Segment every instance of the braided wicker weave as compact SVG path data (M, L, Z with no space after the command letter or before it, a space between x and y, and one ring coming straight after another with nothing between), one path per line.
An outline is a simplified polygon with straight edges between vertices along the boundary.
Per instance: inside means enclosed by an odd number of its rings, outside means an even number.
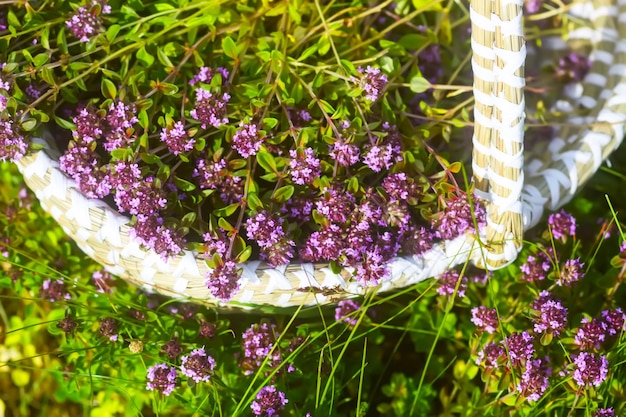
M475 109L475 126L473 158L474 182L478 196L487 202L488 225L477 237L469 234L441 243L422 255L394 259L389 266L391 274L376 290L383 291L404 287L440 274L456 265L470 260L479 266L494 269L513 261L520 250L523 231L535 225L546 210L555 210L569 200L575 192L597 169L622 140L626 121L626 0L602 0L574 5L570 11L573 16L591 16L589 24L570 33L570 38L588 45L593 67L578 89L574 89L556 105L568 115L552 138L523 157L524 111L524 66L526 49L522 28L522 0L478 0L471 3ZM143 250L129 235L129 220L102 202L86 198L58 168L58 154L40 139L46 148L22 158L18 164L27 184L36 194L42 205L62 226L84 252L116 275L170 296L188 297L201 302L220 305L205 286L205 277L209 269L202 258L189 250L165 263L156 253ZM283 307L329 303L369 291L351 279L351 271L334 274L326 264L293 264L272 270L259 261L244 263L240 290L226 307L249 307L268 305ZM561 48L564 44L557 38L544 39L545 48Z

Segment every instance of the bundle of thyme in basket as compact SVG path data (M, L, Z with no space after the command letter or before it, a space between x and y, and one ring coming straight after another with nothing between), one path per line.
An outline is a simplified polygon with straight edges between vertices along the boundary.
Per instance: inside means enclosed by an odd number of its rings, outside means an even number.
M387 2L372 6L367 2L315 2L316 7L299 8L299 1L186 1L128 2L99 0L80 4L63 1L18 2L0 7L0 112L0 151L2 158L18 159L25 154L31 137L51 135L61 152L60 167L89 198L104 199L132 218L132 233L143 246L169 258L188 248L203 252L212 270L206 281L214 296L227 301L238 288L238 264L259 257L274 268L293 262L327 262L335 270L347 267L361 284L376 285L389 275L386 263L395 256L421 253L439 239L448 239L473 230L476 216L481 220L482 208L468 205L459 162L449 163L452 148L467 148L467 101L458 100L470 84L466 69L469 47L452 43L453 33L467 33L467 21L454 21L434 7Z

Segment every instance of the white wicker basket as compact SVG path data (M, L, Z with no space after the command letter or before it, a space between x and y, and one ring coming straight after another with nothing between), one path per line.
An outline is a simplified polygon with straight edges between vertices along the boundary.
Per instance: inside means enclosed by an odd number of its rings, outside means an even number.
M555 210L567 202L619 145L623 137L626 118L626 0L585 2L572 6L570 14L590 17L587 26L572 31L569 35L588 44L592 66L590 73L559 104L568 114L544 149L524 152L524 68L526 49L522 28L522 1L478 0L471 3L473 65L475 80L475 126L473 160L474 182L477 194L487 202L488 225L478 236L468 234L439 244L421 255L394 259L389 266L392 274L375 290L387 291L408 286L443 272L469 260L479 266L494 269L512 262L520 251L523 231L537 224L545 210ZM224 307L251 307L265 305L284 307L330 303L370 291L351 278L351 270L335 275L327 265L296 263L272 270L257 260L242 265L241 289L228 304L218 302L210 293L205 284L208 269L203 258L189 250L165 263L157 253L144 250L129 236L129 220L103 202L86 198L80 193L76 184L59 170L58 155L50 147L22 158L18 165L27 183L37 196L43 208L51 214L83 251L111 272L138 285L146 286L164 294ZM550 48L562 48L565 44L556 37L542 41Z

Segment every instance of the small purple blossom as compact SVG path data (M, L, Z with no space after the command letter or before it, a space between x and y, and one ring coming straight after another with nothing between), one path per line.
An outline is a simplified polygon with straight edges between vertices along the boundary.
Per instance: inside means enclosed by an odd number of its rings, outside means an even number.
M67 290L64 281L58 280L47 279L43 283L39 293L40 297L49 301L54 302L59 301L65 299L69 299L72 297Z
M109 176L106 168L101 167L100 157L95 150L95 146L79 141L71 144L65 152L59 159L59 163L60 169L72 178L77 184L80 190L89 198L101 198L110 194L112 187Z
M548 223L552 234L555 239L564 239L569 236L571 237L575 236L576 232L576 219L571 215L567 213L563 210L559 211L561 212L551 214L548 219Z
M456 293L459 298L463 298L465 296L465 292L467 288L467 277L463 276L460 283L459 282L459 273L453 270L448 270L441 275L438 279L438 286L436 290L438 294L445 296L452 296ZM456 289L459 284L458 290Z
M473 217L475 217L479 228L486 224L486 213L484 208L477 200L473 200L474 205L472 211L467 196L455 197L448 201L446 206L432 221L432 228L438 237L444 239L452 239L465 233L475 233Z
M335 320L339 322L344 322L351 326L356 326L360 317L356 314L353 314L361 308L360 304L350 299L340 301L335 309Z
M594 412L593 417L615 417L615 414L613 409L611 408L608 408L604 409L599 409Z
M388 279L390 272L388 265L388 261L391 257L385 256L381 247L377 245L373 245L372 247L367 249L363 254L361 262L356 265L356 270L354 274L361 285L369 287L377 286L383 280Z
M221 301L227 302L231 300L239 289L240 273L239 269L234 261L230 260L226 260L207 273L207 279L206 283L212 295Z
M176 155L182 153L191 151L194 147L195 139L190 138L182 122L178 121L171 127L164 128L161 132L160 137L163 142L167 144L169 151Z
M621 308L617 308L610 310L605 310L601 312L602 321L606 327L606 331L608 336L619 336L625 329L626 320L626 316L623 312Z
M581 324L576 333L575 338L575 342L581 350L599 349L606 337L606 324L597 319L590 319L585 317L581 320Z
M74 124L76 125L76 129L72 133L75 140L84 142L85 143L90 143L99 140L104 133L103 118L97 113L101 112L93 107L89 106L80 108L78 114L73 119Z
M281 411L288 402L284 393L276 389L274 385L269 385L262 388L258 393L255 401L252 402L251 409L256 416L275 417L280 417L279 411Z
M9 119L5 120L0 120L0 160L3 161L9 160L13 162L17 161L23 157L26 153L28 148L27 142L24 136L19 133L18 129L13 120Z
M158 187L158 183L154 177L147 177L140 181L137 181L128 188L117 188L115 196L115 201L118 207L121 212L128 212L132 215L143 215L148 216L155 215L161 210L165 208L167 204L166 191Z
M276 244L285 236L283 225L284 219L264 210L257 213L252 217L247 219L246 224L246 230L248 239L254 240L262 248L266 248Z
M215 254L217 254L222 257L226 255L228 248L229 242L227 237L221 229L216 232L212 234L210 233L205 233L203 236L205 247L204 255L210 258Z
M382 144L375 144L369 147L363 158L363 162L374 172L379 172L384 169L390 169L394 163L403 161L400 152L402 151L399 145L395 143L384 143Z
M533 318L535 332L540 333L548 333L556 335L559 335L562 330L564 330L567 323L567 308L564 307L560 301L556 299L548 291L542 291L539 298L533 302L532 308L539 313Z
M196 103L194 108L190 112L191 117L200 122L203 129L206 129L209 125L217 128L224 124L226 124L230 121L226 118L227 104L231 97L228 93L218 94L203 88L198 88L196 91Z
M289 151L292 159L289 164L291 177L294 183L300 185L304 185L311 184L315 179L320 177L321 173L320 164L320 160L316 158L314 149L310 148L306 148L301 151L292 149Z
M103 31L103 22L100 14L109 14L111 11L111 7L103 0L99 0L93 2L88 5L79 7L65 24L70 30L74 37L78 38L81 42L87 42L94 36Z
M577 385L581 388L592 386L598 386L607 379L608 371L608 361L605 356L595 354L586 352L581 352L576 355L572 355L574 362L574 367L573 378Z
M364 70L361 66L357 69L361 75L360 77L351 77L351 80L360 88L365 92L367 100L373 102L379 99L382 95L388 81L387 76L378 68L367 66Z
M498 326L499 322L497 312L495 308L489 308L485 306L479 306L471 309L472 316L471 320L477 327L480 332L485 331L491 334L495 332Z
M209 322L205 320L201 320L201 322L199 328L199 334L200 336L205 338L209 338L209 339L214 337L216 332L217 326L215 323Z
M353 144L346 143L342 140L337 140L336 142L329 146L330 150L330 155L339 165L347 167L356 164L359 160L360 154L359 147Z
M99 334L104 337L113 342L117 341L119 336L118 333L119 324L118 321L112 318L105 318L100 321Z
M529 402L538 401L546 391L549 384L549 378L552 373L552 369L549 365L549 357L544 359L537 358L539 359L528 360L520 383L518 384L517 389L521 395L525 396Z
M242 334L242 346L244 354L240 364L244 371L245 376L253 373L262 366L264 361L269 368L277 368L282 362L280 352L278 348L274 349L274 346L278 337L275 324L271 324L264 322L258 324L254 324Z
M194 350L188 355L182 357L181 362L181 370L182 374L192 379L197 383L202 382L208 382L212 374L216 364L214 359L206 353L204 347Z
M478 352L476 361L476 365L483 366L486 368L497 368L505 356L505 352L504 348L500 345L495 343L489 343L483 347L483 349Z
M264 139L261 135L261 133L255 124L246 124L241 122L232 139L232 148L236 151L244 158L255 155L259 151Z
M532 357L535 351L533 343L535 338L526 331L519 333L513 333L506 338L503 342L506 347L512 366L522 365Z
M156 391L166 396L170 395L176 387L177 379L177 372L175 367L169 366L165 363L159 363L147 369L147 381L146 390Z
M539 252L535 255L528 255L527 262L521 265L522 276L525 281L530 282L537 281L541 281L545 279L552 266L551 262L547 255L543 252Z
M97 292L102 293L110 293L112 284L113 278L112 274L107 271L101 270L97 270L92 273L92 280Z

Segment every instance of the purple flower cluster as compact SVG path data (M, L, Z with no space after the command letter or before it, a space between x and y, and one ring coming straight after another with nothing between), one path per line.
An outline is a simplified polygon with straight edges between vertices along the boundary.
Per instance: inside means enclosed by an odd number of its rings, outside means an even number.
M552 234L555 239L566 239L568 236L571 237L575 236L576 232L576 219L571 215L567 213L563 210L559 212L551 214L548 219L548 224L550 228Z
M229 73L227 69L222 67L215 69L208 67L204 66L199 69L197 74L193 76L191 80L189 81L189 85L193 86L197 83L201 83L210 84L216 74L217 73L221 75L222 81L222 85L224 85L228 82Z
M191 138L186 131L182 122L178 121L173 126L162 129L160 136L161 141L167 144L169 151L176 155L182 153L191 151L194 147L195 139Z
M562 286L570 286L574 283L580 280L584 275L583 270L584 264L578 259L571 259L566 261L565 265L561 268L559 277L556 282L557 285Z
M246 224L247 237L257 243L261 250L261 258L267 261L269 267L274 267L287 264L293 258L294 254L293 248L294 242L287 237L283 227L284 219L267 211L262 211L247 219Z
M599 409L594 412L593 417L615 417L615 413L613 409L612 408L609 408L605 409Z
M288 402L285 393L277 390L275 386L269 385L261 389L256 396L256 400L252 402L251 409L256 416L273 417L279 417L279 411L281 411Z
M572 355L574 362L574 367L573 378L577 385L581 388L592 386L598 386L607 379L608 371L608 361L605 356L595 354L586 352L582 352L576 355Z
M595 318L591 319L585 317L581 320L581 324L576 333L575 338L575 343L583 350L600 349L601 345L606 340L606 324L603 322Z
M227 104L230 99L230 95L228 93L218 94L204 88L198 88L196 91L196 100L195 107L190 112L191 117L200 122L203 129L206 129L209 125L217 128L224 124L227 124L229 120L226 116Z
M529 402L538 401L548 388L549 382L549 378L552 373L552 369L549 365L549 357L544 359L539 358L526 361L526 367L522 375L521 382L518 384L517 389L522 395L526 397Z
M26 153L28 146L25 137L19 133L18 129L13 120L9 119L5 120L0 120L0 160L5 161L5 160L16 161L22 158Z
M232 139L232 148L240 154L244 158L255 155L259 150L264 139L261 135L261 133L258 129L257 125L253 124L247 124L242 121L239 126Z
M330 150L329 154L339 165L347 167L356 164L359 160L360 154L359 147L353 144L347 143L343 139L338 139L336 142L329 146Z
M541 281L545 279L552 266L552 264L547 254L543 252L539 252L535 255L529 255L526 263L522 264L521 269L522 273L522 277L525 281L530 282L537 281Z
M282 362L281 355L277 345L275 346L278 336L275 324L268 324L266 321L258 324L254 324L242 334L243 341L242 346L244 354L240 363L245 375L250 375L262 367L264 363L270 369L276 369Z
M105 318L100 321L99 334L104 337L113 342L117 341L119 337L118 331L119 327L119 322L112 318Z
M362 89L366 95L366 99L373 102L379 99L382 95L388 81L387 76L378 68L367 66L364 70L361 66L357 69L361 75L360 77L351 77L351 80L356 83L358 87Z
M178 338L172 338L161 348L161 352L165 354L173 361L182 353L183 349Z
M147 390L156 391L166 396L169 396L177 386L177 371L175 367L167 365L166 363L159 363L147 369L147 377L148 381L146 387Z
M69 316L65 316L64 318L57 323L56 327L60 329L69 337L74 331L78 326L78 323L73 319Z
M480 332L485 331L491 334L495 332L498 326L499 321L496 309L483 306L479 306L474 308L471 310L472 316L471 320L477 327Z
M64 281L58 280L46 279L42 284L39 294L40 297L49 301L54 302L59 301L65 299L70 299L71 296L67 290Z
M199 184L202 189L210 189L220 191L220 197L225 203L230 204L240 201L243 196L244 190L244 185L242 177L234 177L231 172L227 169L227 162L223 158L217 161L198 159L193 175L198 180Z
M363 163L369 167L373 172L379 172L384 169L389 169L396 163L402 162L403 159L401 153L402 149L400 143L398 131L396 126L390 126L388 122L384 122L382 128L387 132L387 136L383 138L382 142L378 142L370 145L363 158Z
M505 351L503 347L499 344L493 343L489 343L483 347L483 349L478 352L476 361L476 365L482 366L486 368L498 368L500 364L503 360L505 356Z
M527 332L525 331L520 333L513 333L506 338L503 343L506 347L510 361L512 366L522 365L532 358L535 351L533 343L535 338Z
M212 295L222 301L229 302L239 289L240 272L235 262L231 260L225 260L207 273L207 279L206 284Z
M599 349L602 343L607 339L614 336L619 336L624 329L626 321L626 317L620 308L610 310L606 310L602 311L600 319L595 318L591 319L587 318L583 318L575 337L575 343L583 350Z
M386 176L381 185L391 200L405 201L409 199L417 196L418 191L415 183L403 172L396 173Z
M559 59L555 73L556 77L566 82L570 82L572 81L579 82L583 80L591 68L591 60L586 56L571 52Z
M74 37L78 38L81 42L87 42L95 35L103 31L103 23L101 14L107 14L111 13L111 7L107 4L105 0L97 0L88 5L79 7L66 23L66 25L70 30Z
M132 227L129 234L141 244L153 250L157 253L164 259L179 254L184 250L185 240L181 233L174 229L164 224L163 218L155 215L151 216L139 214L136 217L136 222Z
M459 298L463 298L465 296L465 292L467 288L467 277L463 276L459 284L460 277L459 273L454 270L448 270L441 275L438 279L438 286L436 290L438 294L445 296L452 296L456 293ZM458 284L458 290L456 289Z
M320 177L321 173L320 164L320 160L316 158L314 149L309 147L304 149L301 151L292 149L289 151L292 159L289 164L292 180L295 184L302 185L307 185L312 183L315 179Z
M137 123L139 119L135 116L136 110L135 105L125 103L119 100L110 104L106 117L107 125L107 129L105 133L105 138L104 149L108 152L124 147L130 146L135 139L133 129L133 125Z
M473 212L466 195L462 197L455 197L448 201L446 206L432 221L432 229L436 231L436 236L443 239L452 239L464 233L475 233L473 217L481 229L486 223L486 213L484 207L476 200L474 200Z
M358 311L362 307L358 303L352 300L348 299L349 300L343 300L339 302L335 310L335 320L339 322L344 322L351 326L356 326L359 319L359 315L354 313Z
M68 148L64 154L59 158L59 163L61 170L70 176L77 184L80 190L89 198L101 198L109 194L111 190L111 186L108 174L104 168L101 168L101 163L99 155L95 151L95 146L84 142L73 142Z
M204 347L194 350L188 355L182 357L181 362L181 373L198 383L202 381L207 382L209 381L216 364L214 359L206 353Z
M533 319L534 323L534 331L538 333L547 333L555 335L559 335L562 330L564 330L567 323L567 308L564 307L560 301L555 298L552 294L547 291L542 291L538 299L533 302L532 308L538 312Z

